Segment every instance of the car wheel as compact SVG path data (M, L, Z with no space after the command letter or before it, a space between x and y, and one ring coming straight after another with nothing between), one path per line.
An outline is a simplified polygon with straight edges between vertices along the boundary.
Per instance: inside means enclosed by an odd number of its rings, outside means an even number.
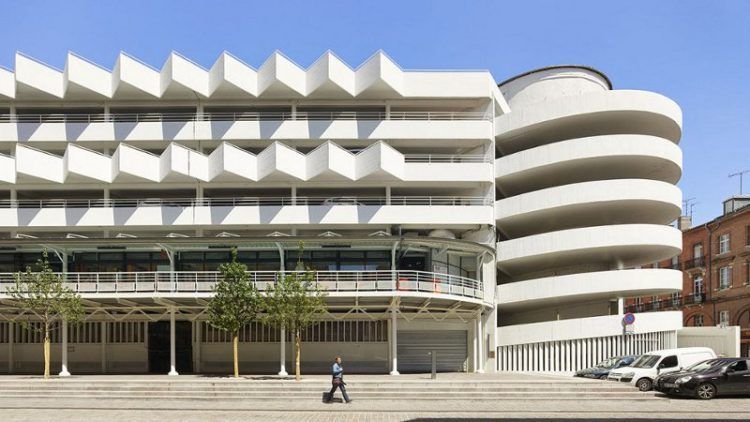
M597 379L603 380L607 380L608 376L606 375L602 375Z
M696 389L696 395L699 399L708 400L714 398L716 395L716 387L712 384L708 383L704 383L699 385Z
M652 382L650 379L646 378L642 378L637 381L636 386L640 391L648 391L652 389Z

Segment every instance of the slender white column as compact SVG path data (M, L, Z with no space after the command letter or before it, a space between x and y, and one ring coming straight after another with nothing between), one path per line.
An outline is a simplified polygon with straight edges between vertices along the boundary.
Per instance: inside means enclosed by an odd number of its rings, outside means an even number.
M107 333L107 327L108 323L106 321L102 321L101 323L101 372L105 374L107 370L106 357Z
M391 309L391 368L390 375L399 375L397 361L397 324L396 311Z
M482 320L482 316L479 315L476 322L477 330L477 337L478 341L477 343L478 351L477 355L478 359L478 363L477 372L480 373L484 373L484 337Z
M284 328L282 328L280 332L280 370L278 373L279 376L287 376L288 374L285 368L285 350L286 346L285 341L285 337L286 337Z
M58 376L65 377L71 375L68 369L68 331L67 322L64 318L62 321L61 334L62 339L61 342L61 370Z
M200 373L201 369L201 355L202 333L202 321L198 320L194 322L195 326L194 351L194 372Z
M175 310L174 308L170 310L170 371L167 375L174 376L178 375L176 368L176 359L175 328Z
M14 372L14 357L13 353L14 351L15 329L15 322L9 322L8 343L8 373L11 374Z

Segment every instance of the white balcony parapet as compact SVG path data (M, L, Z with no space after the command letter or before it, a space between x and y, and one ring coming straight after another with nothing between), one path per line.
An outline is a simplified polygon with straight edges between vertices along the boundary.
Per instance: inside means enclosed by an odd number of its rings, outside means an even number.
M380 50L355 69L351 67L331 52L326 52L306 70L277 50L257 70L225 52L207 69L175 52L170 53L160 70L124 53L120 54L111 71L72 53L68 54L64 70L60 70L21 53L15 53L15 72L0 71L0 95L18 100L29 98L63 99L181 99L200 97L210 99L277 98L326 98L340 99L363 98L490 98L498 102L502 110L508 110L507 104L499 94L491 89L496 84L488 70L439 72L403 70Z
M314 282L319 288L328 293L362 293L366 292L397 293L419 292L423 293L464 297L483 300L484 292L481 281L455 275L420 271L311 271ZM68 288L79 294L160 293L201 293L210 294L221 275L217 272L202 272L80 272L58 273ZM279 279L281 273L273 271L248 271L249 278L261 292L265 291ZM15 285L14 273L0 273L0 297L4 296L10 286ZM287 270L286 274L293 273Z
M208 155L176 143L171 143L159 156L126 143L120 143L111 157L69 142L62 157L24 144L18 144L15 157L0 156L0 162L9 164L0 171L0 182L15 183L39 181L65 183L69 178L106 183L205 181L263 181L334 180L346 181L363 180L413 180L442 181L449 174L460 173L459 181L492 181L492 160L480 155L422 154L404 154L382 141L375 142L355 154L329 141L307 154L303 154L280 142L274 142L256 155L225 142Z
M547 342L623 335L622 315L610 315L593 317L550 321L498 327L497 332L498 346L530 343ZM649 333L667 331L674 331L682 328L682 311L670 311L668 312L639 313L634 324L635 333Z

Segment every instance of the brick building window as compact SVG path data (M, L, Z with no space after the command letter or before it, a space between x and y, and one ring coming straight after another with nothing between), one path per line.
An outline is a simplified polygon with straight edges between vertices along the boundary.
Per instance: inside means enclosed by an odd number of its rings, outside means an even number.
M703 277L699 275L695 275L693 279L693 292L695 296L701 296L704 290L703 287Z
M724 326L728 326L729 324L729 312L728 310L724 310L719 313L719 325L723 327Z
M750 260L746 260L745 263L745 273L746 275L744 284L749 285L750 285Z
M746 227L746 245L750 245L750 225L749 225L747 226Z
M719 238L719 254L729 253L730 249L730 234L728 233L724 233L726 234L722 234Z
M722 290L731 287L731 267L726 266L719 268L719 289Z
M693 246L693 258L699 258L703 256L702 249L702 243L698 243Z
M704 320L703 315L699 314L693 317L694 326L698 327L702 327L704 324Z
M675 307L679 307L680 306L681 296L681 292L673 292L671 295L671 302L672 302L671 306Z

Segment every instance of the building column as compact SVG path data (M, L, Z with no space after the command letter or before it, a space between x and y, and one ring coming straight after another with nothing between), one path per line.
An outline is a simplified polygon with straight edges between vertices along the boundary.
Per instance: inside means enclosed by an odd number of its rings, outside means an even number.
M397 361L397 322L396 313L395 309L391 309L391 333L390 337L391 341L391 368L390 375L399 375Z
M170 370L168 375L173 376L179 375L176 369L176 359L175 324L175 309L171 307L170 312Z
M200 373L201 369L201 355L202 333L202 321L196 320L194 323L194 331L195 335L193 341L193 350L194 360L193 367L195 373Z
M9 322L9 329L8 336L9 334L8 343L8 373L11 374L14 372L14 358L13 354L14 350L15 330L15 322Z
M68 330L67 321L64 319L62 319L61 330L61 370L59 374L60 377L65 377L71 375L68 369Z
M482 317L483 316L479 315L476 320L477 342L477 363L476 372L480 373L484 373L484 351L483 338Z
M286 343L285 341L286 333L284 328L281 328L280 333L280 370L278 373L279 376L287 376L288 374L285 368L285 362L286 360L285 355Z
M622 297L618 297L617 300L617 311L618 311L617 315L623 315L624 313L624 300Z
M107 328L108 322L102 320L101 325L101 366L101 371L103 374L107 372L106 354L107 338Z

